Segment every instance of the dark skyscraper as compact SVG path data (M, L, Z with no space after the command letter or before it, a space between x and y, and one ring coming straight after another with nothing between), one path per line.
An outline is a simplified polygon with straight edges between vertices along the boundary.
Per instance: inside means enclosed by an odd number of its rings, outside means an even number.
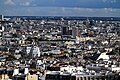
M79 32L78 27L72 27L72 34L73 38L77 38L75 37L79 35Z
M68 35L68 29L69 31L68 27L63 27L62 30L62 34L64 35Z
M0 15L0 20L3 20L4 18L4 16L2 15Z

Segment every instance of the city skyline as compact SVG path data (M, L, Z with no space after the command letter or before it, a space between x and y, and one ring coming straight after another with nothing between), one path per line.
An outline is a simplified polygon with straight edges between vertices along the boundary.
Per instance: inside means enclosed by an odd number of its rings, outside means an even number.
M96 0L65 0L67 1L61 0L1 0L0 3L0 14L2 14L6 16L77 16L94 17L120 17L120 8L119 4L120 6L120 1L118 0L98 0L100 1Z
M0 0L0 80L120 80L120 5L120 0Z

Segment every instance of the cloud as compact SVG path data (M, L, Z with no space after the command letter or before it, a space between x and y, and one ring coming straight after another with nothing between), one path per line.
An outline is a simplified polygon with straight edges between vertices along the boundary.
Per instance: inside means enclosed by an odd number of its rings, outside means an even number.
M107 17L114 16L119 16L120 18L120 0L74 0L76 1L70 0L65 0L67 1L63 0L0 0L0 14L11 15L26 15L41 16L43 15L50 16L48 15L53 16L102 16L104 17L109 16ZM13 5L15 6L10 6Z
M111 3L116 3L118 1L114 0L111 0Z
M115 3L119 1L116 0L102 0L103 3L109 2L110 3Z
M15 5L14 1L12 0L5 0L4 4L7 5Z
M101 0L105 3L107 0Z
M19 6L23 6L21 7L25 6L29 6L40 7L72 7L87 8L118 8L119 10L120 6L119 7L120 3L120 0L0 0L0 6L4 4L2 3L5 2L5 4L14 5Z
M36 5L32 3L36 0L16 0L15 2L20 6L33 6Z
M4 13L5 15L20 16L78 16L93 17L120 17L120 9L108 8L99 8L101 9L97 8L98 9L94 8L76 8L78 7L73 8L59 7L22 7L18 9L15 8L7 9L7 13L5 10Z
M30 6L32 4L29 2L23 2L25 3L21 3L20 5L25 6Z

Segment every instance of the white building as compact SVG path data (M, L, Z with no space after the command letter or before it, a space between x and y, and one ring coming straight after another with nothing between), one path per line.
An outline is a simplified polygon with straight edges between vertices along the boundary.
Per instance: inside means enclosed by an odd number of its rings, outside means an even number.
M108 56L110 55L106 55L106 52L102 53L101 54L98 58L97 60L101 59L106 60L108 61L110 57Z
M35 56L40 57L41 54L39 48L40 47L34 46L31 48L30 54L32 54L32 57L37 57Z
M26 47L26 51L28 55L29 54L31 49L31 47Z
M40 57L41 53L39 47L35 46L31 46L33 47L27 47L26 51L28 55L29 55L33 57Z
M120 72L120 67L111 67L111 70L114 71Z

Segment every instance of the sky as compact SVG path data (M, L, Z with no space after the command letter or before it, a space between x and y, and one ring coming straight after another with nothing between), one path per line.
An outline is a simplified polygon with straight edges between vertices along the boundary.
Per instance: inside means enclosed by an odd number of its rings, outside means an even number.
M0 14L7 16L77 16L94 17L120 17L120 0L0 0Z

